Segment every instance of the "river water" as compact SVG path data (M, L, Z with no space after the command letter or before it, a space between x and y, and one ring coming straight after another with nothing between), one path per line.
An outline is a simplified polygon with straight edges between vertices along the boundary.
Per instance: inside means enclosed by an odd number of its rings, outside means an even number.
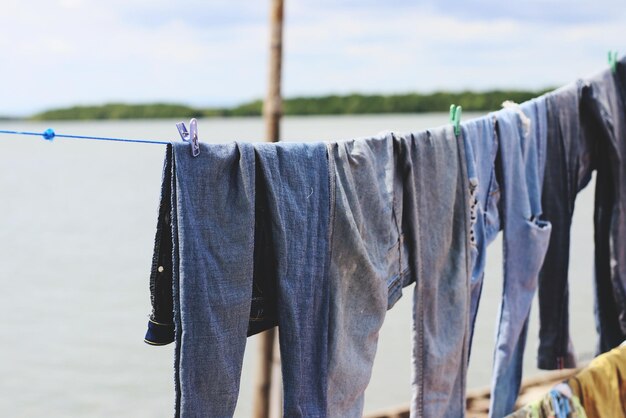
M38 137L0 136L0 346L0 416L23 417L171 417L173 410L173 345L152 348L143 342L149 306L148 277L156 219L164 146L66 139L47 142ZM366 412L409 402L411 293L410 289L388 315L381 333L372 380L366 394ZM574 344L582 360L591 358L596 336L593 318L592 268L593 264L593 184L579 195L573 229L570 272L571 320ZM283 136L289 140L330 140L372 135L384 130L415 131L447 123L447 114L417 115L290 117L283 121ZM501 242L499 238L490 248L483 296L476 328L468 381L471 388L489 385L496 315L501 293ZM0 122L0 129L42 131L51 126L59 133L169 140L177 137L174 119L144 121L26 122ZM261 141L264 130L261 118L200 119L200 140L208 142ZM257 342L255 337L249 338L236 417L250 417ZM537 309L534 305L526 353L525 376L536 375Z

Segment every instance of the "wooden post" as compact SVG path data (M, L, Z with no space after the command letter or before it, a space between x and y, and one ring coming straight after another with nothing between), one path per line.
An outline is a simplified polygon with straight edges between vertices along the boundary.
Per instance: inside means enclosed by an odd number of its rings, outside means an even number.
M254 418L270 418L270 399L272 384L272 371L274 352L274 344L276 333L276 327L259 334L259 350L256 383L254 397L254 405L253 414Z
M264 105L264 113L266 129L266 141L271 142L276 142L280 140L280 121L282 114L281 80L282 60L282 44L283 22L283 0L271 0L270 19L270 47L268 87L267 94Z
M280 140L280 121L282 114L281 81L282 59L283 6L283 0L270 0L270 44L268 88L263 110L266 129L265 141L276 142ZM274 349L276 337L276 328L261 333L259 344L259 357L257 371L257 377L254 398L254 418L269 418L271 410L272 371L274 363Z

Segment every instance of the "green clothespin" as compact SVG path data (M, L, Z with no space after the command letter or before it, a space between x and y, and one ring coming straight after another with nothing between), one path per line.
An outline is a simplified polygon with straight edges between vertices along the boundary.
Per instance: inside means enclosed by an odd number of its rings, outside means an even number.
M609 51L608 54L608 58L609 66L612 72L614 73L616 72L617 64L617 58L618 54L617 51Z
M455 135L460 135L460 123L462 111L462 107L460 106L455 106L453 103L450 107L450 123L453 125L454 129Z

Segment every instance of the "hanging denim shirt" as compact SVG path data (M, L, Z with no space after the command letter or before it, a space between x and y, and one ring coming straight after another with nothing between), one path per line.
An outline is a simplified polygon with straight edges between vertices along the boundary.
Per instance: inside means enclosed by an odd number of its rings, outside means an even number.
M576 196L590 181L595 159L594 143L581 124L585 119L585 111L581 103L582 95L590 89L584 82L580 81L557 90L547 95L548 125L548 134L546 152L546 172L543 185L542 204L545 219L552 223L552 231L546 257L539 276L538 292L540 325L539 334L538 367L544 369L572 368L576 366L575 356L569 333L569 315L568 276L570 245L570 231Z
M502 417L512 412L518 395L521 382L523 355L531 305L537 286L538 275L548 246L551 228L550 224L539 219L541 215L540 199L541 193L542 154L546 141L545 121L541 115L545 113L545 99L537 99L523 107L531 121L529 132L525 132L519 115L516 111L508 109L496 113L499 150L496 164L499 174L502 196L500 216L503 230L504 276L502 300L498 316L490 408L490 417Z
M585 98L590 120L587 127L590 131L589 135L598 140L596 144L597 171L594 219L595 233L595 261L596 323L599 339L597 349L597 354L608 351L620 344L626 339L626 145L626 58L617 64L615 74L608 69L597 76L589 79L590 89L590 97Z
M622 59L618 64L616 73L607 70L585 83L579 82L574 86L559 90L549 95L550 135L547 154L549 175L545 178L543 201L546 215L556 226L541 274L539 287L540 321L539 368L554 369L575 366L575 357L569 333L568 294L569 233L576 194L588 184L593 169L597 169L594 224L596 321L598 336L597 353L605 352L619 344L626 338L626 236L626 170L623 162L626 157L626 60Z

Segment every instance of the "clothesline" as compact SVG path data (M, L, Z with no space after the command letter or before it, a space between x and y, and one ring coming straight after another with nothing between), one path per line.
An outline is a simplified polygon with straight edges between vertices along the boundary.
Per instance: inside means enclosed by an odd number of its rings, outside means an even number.
M62 138L77 139L99 140L106 141L126 142L135 143L160 144L167 145L171 142L142 139L114 138L116 137L102 137L78 135L61 134L57 134L51 129L47 129L46 131L42 132L16 131L10 130L0 130L0 134L42 136L45 140L52 141L56 137Z
M19 131L13 130L0 130L0 134L36 136L41 136L46 140L51 141L57 137L62 138L96 140L121 142L138 143L169 145L172 141L163 141L144 139L118 138L112 137L101 137L82 135L57 134L53 129L49 128L42 132ZM450 123L452 123L456 135L460 134L461 113L462 111L461 106L455 106L453 103L450 108ZM530 100L535 100L543 96L542 95Z

